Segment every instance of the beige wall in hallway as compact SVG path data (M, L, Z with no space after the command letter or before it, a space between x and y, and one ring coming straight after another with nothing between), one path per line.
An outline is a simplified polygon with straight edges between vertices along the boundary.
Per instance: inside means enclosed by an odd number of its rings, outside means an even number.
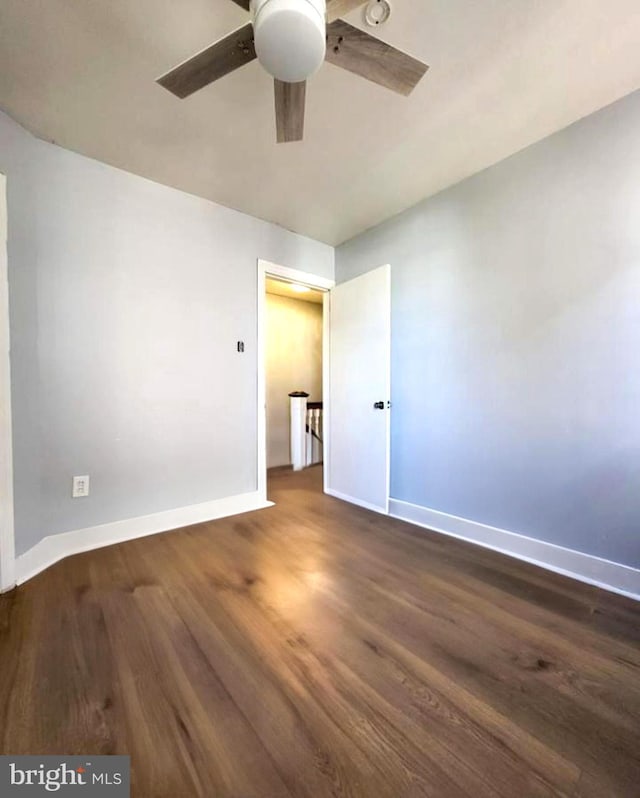
M289 392L302 389L310 394L309 401L322 401L322 305L275 295L266 294L266 402L267 424L267 468L290 464L289 440Z

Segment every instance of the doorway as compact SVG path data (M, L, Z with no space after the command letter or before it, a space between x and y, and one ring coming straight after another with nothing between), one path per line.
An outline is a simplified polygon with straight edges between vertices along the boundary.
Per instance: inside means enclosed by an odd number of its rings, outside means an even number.
M308 467L321 458L325 463L328 455L326 441L329 422L328 391L329 341L329 291L335 283L331 280L259 259L257 292L258 302L258 473L257 484L260 495L266 500L268 467L293 465L292 460L296 459L296 467ZM297 431L292 433L291 414L292 399L290 393L309 394L293 401L294 413L300 413ZM297 452L292 452L292 442L299 441Z
M323 492L384 514L389 512L390 475L390 454L391 266L385 265L336 286L333 281L265 261L258 260L258 363L257 482L259 495L266 502L267 473L265 317L267 279L272 278L323 291L322 379L323 419L322 426Z
M265 328L266 429L267 469L291 465L295 470L322 463L322 433L323 397L322 386L323 292L309 287L268 277L266 283Z

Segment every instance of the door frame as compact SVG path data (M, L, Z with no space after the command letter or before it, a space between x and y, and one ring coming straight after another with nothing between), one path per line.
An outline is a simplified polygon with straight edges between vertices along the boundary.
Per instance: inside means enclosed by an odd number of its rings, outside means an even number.
M15 554L13 488L12 424L11 417L10 344L7 238L8 230L6 192L6 176L0 172L0 454L0 593L10 590L15 586Z
M265 310L266 300L266 277L273 277L324 291L323 304L323 483L323 489L326 493L329 458L328 434L330 419L329 397L330 361L330 291L335 285L335 280L277 264L263 259L258 259L257 264L257 488L260 498L266 501L267 482L266 453L266 342Z

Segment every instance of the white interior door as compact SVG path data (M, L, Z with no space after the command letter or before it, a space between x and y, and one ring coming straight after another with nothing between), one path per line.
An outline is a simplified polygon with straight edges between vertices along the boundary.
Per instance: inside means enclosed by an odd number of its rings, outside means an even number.
M8 590L15 585L14 562L13 493L12 458L11 406L10 395L8 279L7 246L6 177L0 173L0 593Z
M330 375L329 384L330 400L329 457L326 493L387 514L389 497L390 403L390 268L386 265L332 288L330 299Z

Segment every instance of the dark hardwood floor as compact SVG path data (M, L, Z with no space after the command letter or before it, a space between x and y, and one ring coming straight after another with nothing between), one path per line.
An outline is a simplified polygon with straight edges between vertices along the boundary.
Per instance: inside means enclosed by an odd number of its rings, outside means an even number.
M485 550L350 506L320 493L320 468L297 474L281 470L270 477L273 508L142 539L69 558L0 600L0 730L2 753L128 753L132 761L133 795L140 798L334 796L465 798L640 797L640 605Z

